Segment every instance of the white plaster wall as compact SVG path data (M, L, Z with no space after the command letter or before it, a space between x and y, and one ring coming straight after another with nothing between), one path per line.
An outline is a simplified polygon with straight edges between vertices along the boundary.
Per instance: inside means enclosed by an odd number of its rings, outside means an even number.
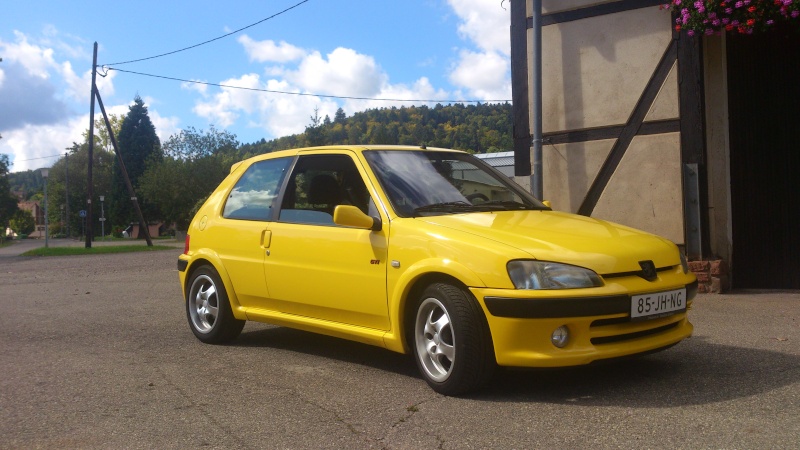
M670 14L655 7L649 7L626 12L543 27L543 131L547 132L588 128L625 123L671 39Z
M612 176L607 187L600 198L592 216L641 229L665 237L678 244L684 244L682 186L680 163L680 133L670 133L660 135L636 136L631 143L617 170Z
M544 199L551 201L553 209L576 213L604 161L617 139L568 144L548 145L543 146L543 189Z
M645 118L645 122L649 121L660 120L675 119L679 118L679 103L678 88L677 61L676 61L660 90L649 111Z

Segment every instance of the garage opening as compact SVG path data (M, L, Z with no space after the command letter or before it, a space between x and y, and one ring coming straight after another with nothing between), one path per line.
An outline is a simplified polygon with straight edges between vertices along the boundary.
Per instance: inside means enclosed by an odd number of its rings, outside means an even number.
M800 289L800 137L800 57L800 31L782 27L765 33L750 35L729 35L727 42L728 74L733 253L731 262L733 288Z

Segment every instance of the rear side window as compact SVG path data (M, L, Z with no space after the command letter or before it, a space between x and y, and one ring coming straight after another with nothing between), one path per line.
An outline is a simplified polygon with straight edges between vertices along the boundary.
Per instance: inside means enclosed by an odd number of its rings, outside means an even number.
M273 219L273 206L278 195L278 191L292 159L287 157L267 160L254 163L247 169L231 191L226 201L222 216L229 219L268 221Z

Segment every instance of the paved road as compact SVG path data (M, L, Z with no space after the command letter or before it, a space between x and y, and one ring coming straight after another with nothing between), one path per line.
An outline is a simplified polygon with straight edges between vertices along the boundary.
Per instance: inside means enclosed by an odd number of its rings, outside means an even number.
M417 375L412 359L374 347L250 322L235 345L212 346L199 343L187 328L175 267L178 249L163 252L44 258L2 257L0 266L0 448L213 448L236 449L265 448L429 449L502 448L798 448L800 444L800 292L745 293L699 297L692 314L696 336L666 352L623 363L560 371L503 371L489 390L467 398L447 398L433 393Z

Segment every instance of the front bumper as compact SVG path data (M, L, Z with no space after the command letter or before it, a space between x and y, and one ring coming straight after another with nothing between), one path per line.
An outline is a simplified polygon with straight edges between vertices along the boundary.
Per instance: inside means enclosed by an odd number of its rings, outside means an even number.
M660 273L657 282L648 282L635 276L610 280L601 288L554 291L529 291L474 288L470 289L484 309L491 332L497 363L502 366L517 367L557 367L589 364L595 361L652 352L674 345L692 334L693 329L685 310L665 317L634 321L630 319L631 296L646 293L664 291L686 287L687 311L697 291L697 282L694 276L675 269L669 273ZM570 339L565 348L557 348L551 342L552 332L563 325L569 329Z

